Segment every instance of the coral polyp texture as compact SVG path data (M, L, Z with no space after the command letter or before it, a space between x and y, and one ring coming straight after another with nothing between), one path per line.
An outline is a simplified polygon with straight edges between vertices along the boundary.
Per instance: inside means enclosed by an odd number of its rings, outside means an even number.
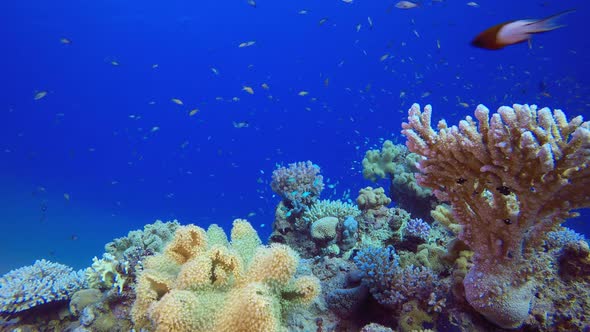
M436 130L431 127L432 106L427 105L422 113L418 104L414 104L409 111L408 122L402 125L409 150L422 156L418 164L419 174L417 178L419 184L431 188L439 201L451 202L454 220L460 225L459 236L474 252L473 266L464 278L465 296L471 306L491 321L504 328L517 328L528 318L535 288L539 286L539 281L534 278L534 269L529 260L534 257L549 232L557 229L566 219L578 215L571 210L590 206L590 167L590 123L579 116L569 120L561 110L539 109L534 105L502 106L490 118L490 111L481 104L475 110L476 122L469 116L450 128L444 120L439 122Z
M0 278L0 315L5 314L13 314L56 301L60 301L69 300L74 293L84 287L86 282L83 271L75 271L69 267L58 263L52 262L43 259L36 261L33 265L20 268L9 272Z
M136 299L132 309L132 318L136 328L146 328L151 331L286 331L284 320L289 309L310 303L321 292L318 279L310 276L295 277L299 261L298 255L286 245L278 244L263 246L256 232L247 221L238 219L234 223L229 242L217 226L211 226L208 231L194 225L182 226L177 229L174 237L161 254L147 258L136 285Z

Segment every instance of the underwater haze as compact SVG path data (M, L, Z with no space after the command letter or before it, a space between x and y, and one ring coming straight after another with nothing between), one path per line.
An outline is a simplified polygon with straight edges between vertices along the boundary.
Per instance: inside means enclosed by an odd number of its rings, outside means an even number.
M282 200L270 187L272 171L290 163L309 160L320 167L326 186L321 198L354 202L360 188L375 184L363 178L361 162L367 150L380 148L386 138L402 144L401 126L412 103L432 104L435 122L443 118L452 124L472 113L480 102L494 111L502 105L529 104L561 109L570 117L590 115L590 42L587 33L590 5L587 1L422 1L416 8L398 9L395 1L367 0L281 0L121 1L4 1L0 15L1 70L0 120L0 274L44 258L77 268L89 267L94 256L100 257L106 243L158 219L192 223L205 228L214 222L229 231L235 217L249 220L264 241L271 234L276 205ZM532 40L494 51L470 46L470 41L483 30L505 21L545 17L570 9L577 9L560 19L565 26L543 34L535 34ZM583 211L581 217L569 220L566 225L588 237L590 213ZM389 190L387 179L377 183Z

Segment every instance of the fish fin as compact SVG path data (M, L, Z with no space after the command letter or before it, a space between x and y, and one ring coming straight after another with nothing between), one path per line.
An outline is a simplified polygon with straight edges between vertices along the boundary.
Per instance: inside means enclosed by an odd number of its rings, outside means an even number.
M538 33L545 32L557 29L566 26L558 23L558 20L565 15L576 11L576 9L570 9L550 16L543 19L538 20L534 20L529 23L525 25L530 33Z

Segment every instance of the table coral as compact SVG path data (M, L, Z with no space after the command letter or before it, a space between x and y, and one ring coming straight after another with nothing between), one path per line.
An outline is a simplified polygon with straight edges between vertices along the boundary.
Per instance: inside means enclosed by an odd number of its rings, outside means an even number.
M257 234L246 220L235 220L230 239L226 246L219 240L209 241L205 230L193 225L180 227L162 254L146 258L144 271L140 274L136 288L136 300L132 309L132 316L136 329L145 328L168 332L190 331L277 331L286 329L283 325L284 313L297 304L308 304L319 294L320 286L317 278L309 276L294 278L300 258L290 247L280 244L262 246ZM210 246L209 242L218 243Z
M408 138L407 145L410 150L423 156L418 165L420 173L417 177L419 184L431 188L438 199L452 204L454 220L461 225L459 236L474 252L474 264L467 274L464 281L466 298L471 305L491 321L504 328L514 328L520 326L528 316L535 286L534 268L528 263L548 234L568 218L576 216L571 210L590 206L590 196L587 189L590 184L590 122L583 122L581 115L568 121L563 111L526 105L502 106L490 118L488 109L480 104L475 111L476 122L469 116L457 126L448 127L444 119L438 123L438 131L431 127L431 108L428 104L422 113L418 104L414 104L409 111L408 123L404 123L402 133Z

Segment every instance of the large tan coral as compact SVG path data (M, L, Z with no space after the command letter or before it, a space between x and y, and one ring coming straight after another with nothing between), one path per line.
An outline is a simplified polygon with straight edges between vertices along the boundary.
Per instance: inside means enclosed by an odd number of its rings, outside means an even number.
M452 204L453 219L461 225L459 236L474 252L474 265L467 275L464 282L467 299L474 308L500 326L510 328L519 326L528 315L535 285L532 279L533 268L527 262L548 233L568 218L577 215L571 210L590 206L590 167L590 124L578 116L569 121L561 110L539 109L535 106L519 105L501 107L490 118L488 109L480 104L475 111L476 122L469 116L457 126L448 127L444 119L438 123L438 131L431 127L431 108L428 104L421 113L419 105L415 104L410 108L408 123L403 124L403 134L408 138L407 145L410 150L423 156L419 163L420 173L417 177L419 184L431 188L438 199Z
M258 331L270 332L286 330L282 323L286 311L294 305L308 304L319 294L320 286L317 278L309 276L294 278L299 260L297 254L286 245L278 244L263 247L253 227L246 220L235 220L230 243L220 238L218 229L211 233L218 239L209 241L205 230L193 225L180 227L163 254L148 258L145 263L145 269L139 276L136 288L136 300L132 309L132 316L136 329L147 328L151 330L175 332L190 331Z

